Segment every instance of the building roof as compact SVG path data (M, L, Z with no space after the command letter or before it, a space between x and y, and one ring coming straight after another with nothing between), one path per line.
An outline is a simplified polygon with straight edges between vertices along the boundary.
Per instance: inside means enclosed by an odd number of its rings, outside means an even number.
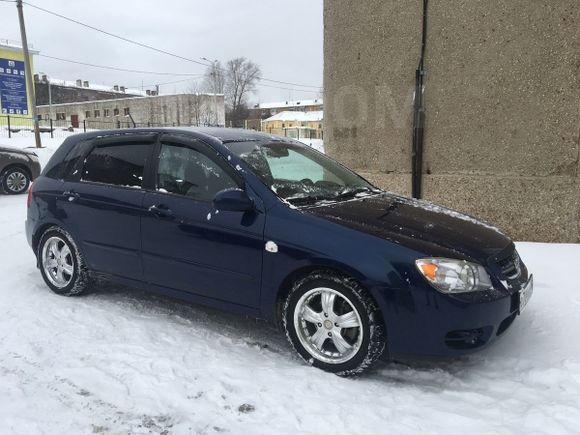
M22 44L20 42L6 39L0 39L0 48L12 51L19 52L23 52ZM33 47L30 43L28 46L29 50L29 54L34 55L38 54L40 52L38 51L33 49Z
M281 108L288 107L302 107L323 105L323 98L318 98L320 99L306 100L288 101L265 103L260 103L255 105L254 108L267 109Z
M177 93L154 95L132 95L127 93L127 96L123 98L111 98L95 100L79 101L64 103L53 103L52 108L64 106L84 105L96 103L108 103L117 104L128 100L132 101L167 97L186 96L191 96L195 95L200 96L204 96L209 98L213 98L215 96L213 94L205 93ZM36 106L39 108L44 108L51 107L47 104ZM218 98L224 95L217 94Z
M95 90L98 91L102 91L120 94L127 94L128 96L135 95L142 96L146 96L146 92L145 90L130 88L125 88L124 92L120 90L115 90L113 86L105 85L94 84L89 82L89 87L81 86L77 85L76 81L65 80L49 77L45 80L52 85L57 86L74 88Z
M323 120L323 111L313 111L309 112L293 111L283 111L263 121L276 121L299 122L319 122Z

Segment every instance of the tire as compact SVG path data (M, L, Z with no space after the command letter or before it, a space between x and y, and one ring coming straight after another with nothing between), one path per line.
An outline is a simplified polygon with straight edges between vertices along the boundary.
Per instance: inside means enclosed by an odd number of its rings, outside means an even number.
M382 355L386 347L383 322L377 305L367 292L354 280L329 272L315 272L295 283L286 300L283 310L283 324L288 339L294 348L305 361L317 368L343 376L354 376L370 368Z
M87 293L90 288L90 280L89 273L82 255L70 234L58 227L51 227L42 234L37 251L38 262L43 279L50 289L55 293L64 296L75 296Z
M30 185L31 177L27 171L19 167L8 168L3 174L1 178L2 178L2 190L7 194L21 194L26 193Z

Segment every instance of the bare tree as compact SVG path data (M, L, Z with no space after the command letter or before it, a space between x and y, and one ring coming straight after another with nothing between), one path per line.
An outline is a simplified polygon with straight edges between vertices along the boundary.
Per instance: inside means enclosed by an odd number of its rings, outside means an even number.
M225 71L220 61L214 61L211 65L207 67L204 77L202 88L204 91L209 92L216 94L224 94L226 81L225 75Z
M226 81L225 92L229 108L232 113L237 113L240 109L245 107L246 98L249 93L255 92L257 83L259 80L261 73L260 67L258 65L244 57L240 57L228 61L225 70L225 77Z

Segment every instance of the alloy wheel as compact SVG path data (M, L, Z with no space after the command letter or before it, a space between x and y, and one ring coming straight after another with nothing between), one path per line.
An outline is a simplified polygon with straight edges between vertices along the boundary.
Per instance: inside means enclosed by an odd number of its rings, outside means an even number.
M45 243L42 250L42 267L47 278L56 288L63 288L69 285L73 278L74 270L74 261L72 253L68 245L60 237L50 237Z
M323 287L310 290L301 297L296 306L294 313L294 324L299 340L310 355L319 360L331 364L340 364L350 360L360 349L363 339L363 331L361 317L352 303L340 293L332 289Z

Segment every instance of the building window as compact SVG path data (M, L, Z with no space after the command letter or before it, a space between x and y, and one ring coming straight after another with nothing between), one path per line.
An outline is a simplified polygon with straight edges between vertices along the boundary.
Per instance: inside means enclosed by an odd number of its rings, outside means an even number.
M285 124L283 122L282 127L283 128L285 128Z
M118 116L119 114L119 110L118 108L114 108L113 112L113 116Z
M89 111L85 111L85 118L90 118L91 116L91 112Z
M56 115L56 120L66 120L66 114L63 112L57 112Z
M94 110L94 116L95 118L99 118L100 116L100 110Z
M130 114L130 110L127 106L125 109L124 107L124 115L127 116Z
M104 116L106 117L110 117L110 109L104 109Z
M318 128L321 129L322 129L322 123L321 125L320 123Z

